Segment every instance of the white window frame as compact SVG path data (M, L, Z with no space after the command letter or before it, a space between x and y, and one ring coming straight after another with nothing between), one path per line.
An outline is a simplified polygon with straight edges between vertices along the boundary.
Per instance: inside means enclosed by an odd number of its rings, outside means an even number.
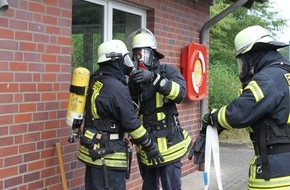
M147 28L146 27L146 10L128 5L128 4L120 2L107 0L83 0L85 1L97 4L104 6L104 27L103 40L105 41L112 40L113 32L113 9L116 9L133 14L135 14L141 16L141 27Z

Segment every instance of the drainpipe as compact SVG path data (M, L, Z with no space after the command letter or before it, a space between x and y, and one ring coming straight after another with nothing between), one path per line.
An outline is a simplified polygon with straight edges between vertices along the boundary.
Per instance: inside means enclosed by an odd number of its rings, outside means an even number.
M200 44L205 44L206 36L207 33L210 27L214 25L221 20L231 13L235 11L238 8L244 5L248 0L239 0L237 1L223 11L208 21L204 24L200 32ZM204 98L200 103L200 114L201 118L207 111L207 107L206 104L207 98Z

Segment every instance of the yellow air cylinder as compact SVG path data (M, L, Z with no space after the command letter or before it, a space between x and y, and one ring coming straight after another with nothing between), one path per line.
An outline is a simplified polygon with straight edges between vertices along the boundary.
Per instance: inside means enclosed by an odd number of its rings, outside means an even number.
M84 111L86 102L86 98L90 77L90 71L87 69L83 67L77 67L74 71L73 73L72 80L70 88L70 95L67 113L66 122L67 126L72 128L72 130L76 129L80 127L82 123L84 115Z

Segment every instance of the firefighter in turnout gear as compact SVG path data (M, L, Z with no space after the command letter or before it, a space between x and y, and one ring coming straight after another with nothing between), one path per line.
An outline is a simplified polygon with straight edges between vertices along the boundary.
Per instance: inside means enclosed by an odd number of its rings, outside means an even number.
M144 180L142 190L155 189L159 189L160 179L161 179L162 188L168 190L176 190L181 189L181 159L188 151L191 146L191 139L187 132L181 128L178 118L178 112L176 104L181 102L185 98L186 92L186 84L180 72L175 67L168 65L161 65L159 60L165 57L157 51L157 44L154 35L147 29L142 28L131 34L132 38L133 60L137 63L138 67L129 81L129 86L132 98L139 106L139 114L142 119L143 125L149 133L152 141L156 142L165 162L153 164L147 161L146 155L142 149L139 149L137 155L141 175Z
M128 169L128 154L127 139L123 139L126 132L145 152L149 161L159 163L164 161L155 143L149 138L149 134L143 126L137 114L131 98L127 84L125 75L130 75L134 70L134 66L127 49L124 43L119 40L112 40L102 43L98 48L98 59L99 69L95 73L91 75L89 85L85 110L85 119L83 135L80 141L81 145L78 152L78 159L86 164L85 181L85 190L101 190L105 189L116 190L126 190L126 173Z
M211 113L206 113L203 117L203 128L201 133L204 133L206 126L211 125L217 127L220 133L224 129L239 128L247 128L255 151L255 154L251 160L249 170L248 189L252 190L265 189L274 189L278 190L285 189L290 189L290 107L290 62L276 50L289 45L276 41L268 34L267 30L260 26L251 26L239 32L236 36L234 41L236 50L235 56L238 62L239 77L243 87L243 90L239 97L234 100L230 103ZM198 157L199 152L196 151Z

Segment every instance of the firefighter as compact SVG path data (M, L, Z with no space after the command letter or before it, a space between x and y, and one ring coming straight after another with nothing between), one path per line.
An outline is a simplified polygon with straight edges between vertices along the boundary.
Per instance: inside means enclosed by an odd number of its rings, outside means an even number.
M238 64L239 78L243 86L243 90L239 97L228 104L218 109L205 114L202 118L203 125L200 133L204 136L207 125L216 126L219 132L225 129L238 128L236 129L247 128L254 148L255 154L251 160L249 170L248 189L252 190L263 189L290 189L290 106L290 62L276 50L289 45L276 41L270 36L265 28L256 25L245 28L237 34L234 41L236 51L235 54ZM193 146L193 154L198 157L203 155L201 149ZM199 145L202 140L198 139L195 144Z
M155 189L159 189L160 179L163 189L170 190L174 189L177 190L181 189L181 166L182 168L181 158L187 153L191 146L191 139L187 132L181 128L178 118L178 112L176 104L180 103L185 98L186 92L186 85L181 73L175 67L164 64L160 64L159 59L164 58L164 55L158 52L156 40L153 34L148 29L142 28L133 33L132 41L133 59L136 63L138 67L129 81L129 87L133 99L139 107L139 114L142 119L143 125L149 133L151 139L158 144L158 148L164 159L163 163L149 163L143 150L139 149L137 156L141 175L144 180L142 190Z
M161 163L163 159L159 152L155 142L150 139L148 133L141 123L133 104L127 84L125 75L129 75L134 70L134 66L127 49L124 43L119 40L113 40L102 43L98 48L98 60L99 68L95 73L91 75L89 85L85 111L85 119L83 135L80 141L81 145L78 152L78 159L86 164L85 179L85 190L101 190L105 189L116 190L126 190L126 172L128 168L128 153L127 142L124 138L126 131L134 141L137 144L145 151L149 162Z

